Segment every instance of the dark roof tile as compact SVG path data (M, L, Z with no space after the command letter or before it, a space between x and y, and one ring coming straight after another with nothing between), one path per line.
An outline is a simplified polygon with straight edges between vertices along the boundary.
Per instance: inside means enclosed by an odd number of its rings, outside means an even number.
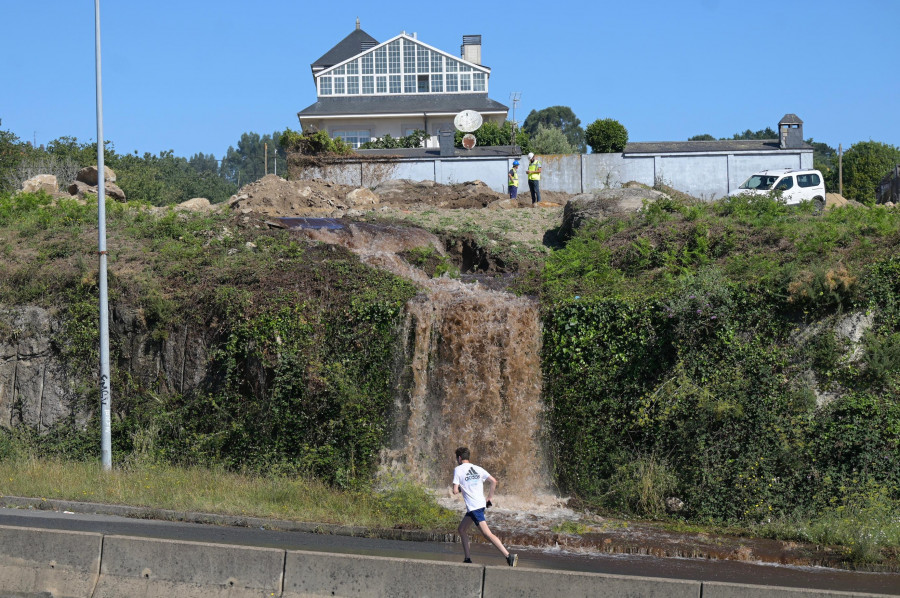
M340 42L313 63L310 65L314 72L323 69L328 68L353 57L361 52L378 44L376 40L364 31L360 29L355 29Z
M738 151L742 152L751 151L771 151L781 149L777 138L772 140L734 140L700 141L662 142L635 142L626 144L623 154L652 154L675 153L720 152ZM812 147L804 143L801 149L813 149Z

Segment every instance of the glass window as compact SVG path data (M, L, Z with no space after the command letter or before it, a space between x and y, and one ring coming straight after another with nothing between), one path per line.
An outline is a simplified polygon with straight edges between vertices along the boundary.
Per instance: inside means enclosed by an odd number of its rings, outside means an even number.
M424 48L419 47L417 50L417 73L428 73L430 69L430 51Z
M373 67L374 55L371 53L364 55L360 58L361 64L361 70L362 74L373 74Z
M473 80L473 91L486 91L486 80L485 73L476 72L472 74Z
M359 64L358 60L354 60L346 64L346 71L348 75L359 74Z
M386 48L382 47L375 50L375 74L383 74L387 72L387 55Z
M395 94L401 93L401 75L389 75L389 89L390 93Z
M753 175L738 188L745 189L770 190L777 179L777 177L772 175Z
M334 77L334 93L337 95L343 95L345 92L345 77Z
M431 52L431 73L439 73L443 72L443 56L437 52Z
M387 76L376 76L376 93L387 93Z
M470 72L473 70L472 67L466 64L460 63L460 64L459 68L461 72Z
M395 41L388 45L389 63L389 73L401 73L401 63L400 59L401 51L400 41Z
M443 92L443 75L439 74L432 74L431 77L431 92Z
M415 93L417 86L416 79L416 75L412 74L404 75L404 93Z
M370 75L363 75L362 78L362 94L374 94L374 77Z
M820 184L820 178L817 174L813 173L807 174L801 174L797 175L797 182L798 186L803 188L816 186Z
M404 40L403 49L403 67L405 73L415 73L416 61L416 53L415 55L416 48L415 44L408 40Z
M459 75L455 74L446 74L446 92L458 92L458 79Z
M457 72L459 65L458 61L454 60L448 58L446 62L446 72Z
M793 187L793 176L786 176L779 181L775 187L775 190L787 190Z
M418 93L429 93L429 75L417 75L417 89Z
M461 73L460 76L460 91L471 91L471 73Z
M358 148L362 144L368 142L371 138L369 130L354 130L352 131L334 131L332 134L332 138L337 139L339 138L350 145L354 148Z
M345 73L345 66L341 66L336 68L333 72L334 75L344 75Z
M320 78L320 95L331 95L332 91L332 78L327 76Z
M359 94L359 76L348 76L347 79L347 94Z

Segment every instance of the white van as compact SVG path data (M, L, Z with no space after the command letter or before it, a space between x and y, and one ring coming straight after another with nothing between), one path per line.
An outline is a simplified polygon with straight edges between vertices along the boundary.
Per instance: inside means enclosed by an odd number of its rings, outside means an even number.
M780 191L782 199L788 204L797 204L803 201L812 201L818 211L824 209L825 203L825 191L823 175L817 170L771 169L758 172L752 175L737 189L728 196L751 195L761 195L774 191Z

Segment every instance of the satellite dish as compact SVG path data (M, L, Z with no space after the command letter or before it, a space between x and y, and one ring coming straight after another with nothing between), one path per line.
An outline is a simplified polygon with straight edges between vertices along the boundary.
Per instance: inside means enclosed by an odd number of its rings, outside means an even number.
M457 130L468 133L475 131L482 125L483 121L481 114L479 112L472 110L463 110L454 117L454 125Z
M463 136L462 142L463 148L470 150L475 147L476 143L476 137L470 133Z

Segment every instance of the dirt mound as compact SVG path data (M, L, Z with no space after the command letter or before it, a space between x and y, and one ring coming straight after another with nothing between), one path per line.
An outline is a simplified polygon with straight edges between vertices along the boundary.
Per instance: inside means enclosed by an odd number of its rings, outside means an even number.
M288 181L275 175L267 175L261 179L243 187L228 201L228 205L237 213L258 215L272 217L340 217L351 211L370 207L378 202L378 198L368 189L337 184L319 180L306 180Z
M480 180L449 185L443 185L430 181L413 181L406 179L384 181L373 190L380 199L381 203L397 207L411 207L417 205L422 205L435 208L453 209L462 208L483 208L498 200L506 199L507 195L493 190Z

